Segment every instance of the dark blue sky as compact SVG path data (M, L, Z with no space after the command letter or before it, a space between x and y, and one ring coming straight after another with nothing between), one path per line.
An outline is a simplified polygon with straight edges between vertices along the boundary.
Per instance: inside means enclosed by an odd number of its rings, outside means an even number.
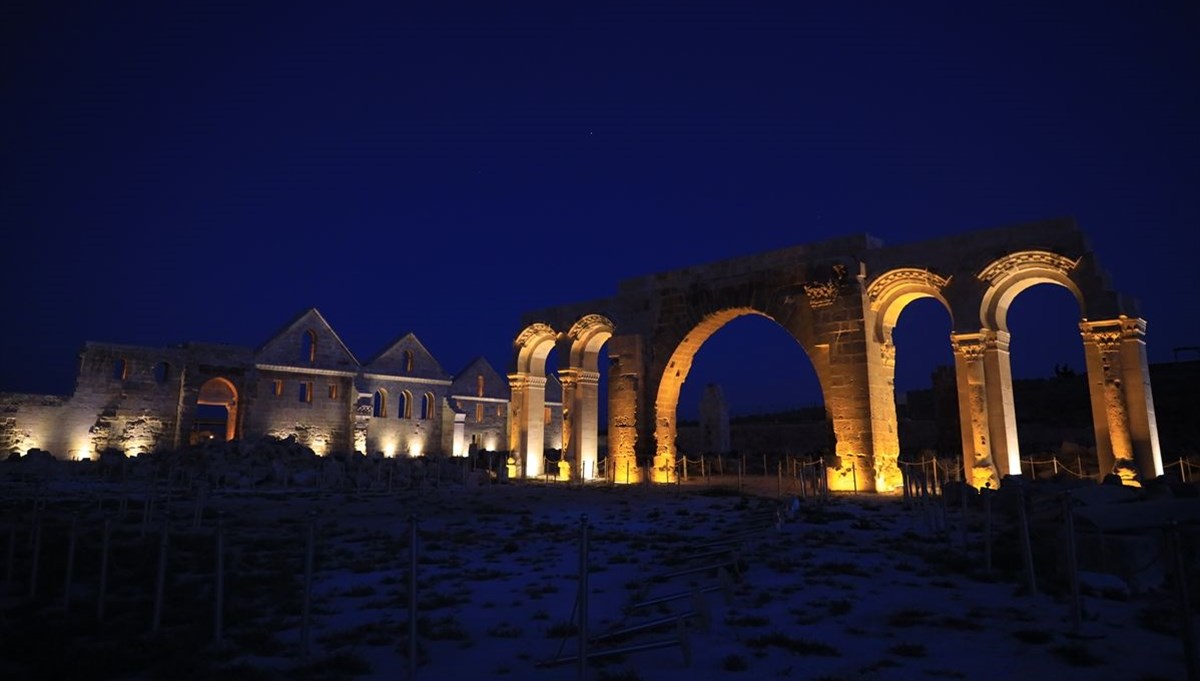
M1175 346L1200 345L1195 299L1200 198L1200 13L1197 3L688 3L584 7L569 3L280 3L61 3L18 0L1 10L0 294L0 390L65 393L72 388L76 351L86 339L162 346L194 339L256 346L298 311L317 306L362 361L402 332L413 331L452 373L482 353L503 371L522 310L610 295L621 278L862 231L895 243L1068 214L1084 227L1118 288L1141 300L1152 361L1170 360ZM816 401L815 377L804 355L770 322L742 318L703 347L682 400L708 380L723 382L735 413ZM1017 301L1012 318L1016 375L1047 375L1056 363L1081 364L1074 302L1064 291L1035 288ZM923 305L900 318L898 382L905 388L926 383L933 366L949 360L947 316ZM1048 324L1037 342L1019 330Z

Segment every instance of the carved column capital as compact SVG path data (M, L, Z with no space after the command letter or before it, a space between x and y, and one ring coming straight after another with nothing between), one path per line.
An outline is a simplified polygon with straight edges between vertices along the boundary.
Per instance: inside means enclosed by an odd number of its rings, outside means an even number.
M1144 319L1121 316L1116 319L1096 321L1084 321L1080 323L1081 335L1085 343L1095 345L1103 352L1115 352L1123 341L1131 340L1143 342L1146 331L1146 323Z
M519 373L508 375L510 387L513 391L522 390L530 388L544 388L547 380L544 376L537 376L529 374Z
M953 353L957 356L968 362L982 361L986 347L986 341L982 333L964 333L962 334L951 334L950 338Z

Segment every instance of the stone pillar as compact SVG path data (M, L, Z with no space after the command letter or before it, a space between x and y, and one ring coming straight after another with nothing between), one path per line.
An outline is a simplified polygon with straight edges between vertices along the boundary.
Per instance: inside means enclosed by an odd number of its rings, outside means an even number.
M900 488L902 479L898 463L900 445L899 441L894 382L895 370L895 347L891 341L891 328L886 329L887 340L881 343L869 339L867 353L867 379L870 396L871 425L875 488L877 492L885 492Z
M572 417L574 424L572 430L573 450L579 470L580 479L594 479L597 475L599 438L598 431L599 405L599 372L578 370L575 407Z
M835 459L826 472L829 490L869 492L876 490L872 427L872 399L868 369L867 344L861 319L819 325L816 343L809 352L822 386L827 412L832 423L835 440Z
M637 459L640 419L643 412L642 389L643 363L640 338L636 336L612 337L608 344L610 356L609 383L609 421L607 463L610 479L619 484L640 482L641 477Z
M596 478L597 472L598 442L598 389L599 373L576 368L560 370L559 377L563 390L563 450L572 466L571 478L575 480Z
M1138 479L1150 479L1162 475L1163 471L1144 343L1146 323L1141 319L1132 319L1122 315L1118 319L1081 323L1098 457L1101 473L1116 472L1127 484L1138 484Z
M452 452L453 456L468 456L465 446L465 425L466 413L455 413L453 416Z
M1017 431L1009 349L1009 334L1004 331L981 330L984 347L983 362L984 366L990 441L992 457L1000 475L1021 475L1019 440Z
M992 454L989 426L988 396L986 388L986 373L984 365L985 347L984 334L976 333L952 334L950 338L954 356L963 457L964 479L974 487L981 488L989 484L994 489L999 488L999 476Z
M510 453L517 461L517 469L526 477L536 477L542 473L544 465L545 397L546 377L518 373L509 375L511 393L512 419L510 423Z
M577 369L559 369L558 376L562 392L562 407L563 411L562 432L562 461L570 462L571 478L576 479L579 466L579 458L574 435L575 429L576 405Z

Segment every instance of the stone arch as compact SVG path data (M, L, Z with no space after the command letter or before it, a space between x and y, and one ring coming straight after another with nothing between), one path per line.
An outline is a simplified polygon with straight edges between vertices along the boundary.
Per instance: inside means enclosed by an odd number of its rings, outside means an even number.
M1041 250L1030 250L1016 252L995 260L980 271L977 277L988 286L982 297L980 308L980 328L1008 333L1007 312L1013 301L1020 293L1037 284L1049 283L1061 285L1072 292L1079 304L1081 315L1088 309L1083 291L1072 276L1081 259L1071 259L1053 252Z
M571 466L571 474L574 479L590 480L598 476L598 431L599 409L600 350L616 331L615 324L608 317L598 314L589 314L581 317L567 331L563 340L566 345L567 366L558 370L563 392L563 451Z
M225 438L227 442L236 439L237 423L238 392L234 384L226 378L220 377L214 377L202 384L197 395L197 405L221 406L226 408Z
M653 482L673 482L676 452L677 410L681 389L689 374L695 355L707 340L721 328L736 318L749 315L761 316L778 324L778 320L763 311L746 306L721 309L706 315L688 331L678 343L666 363L657 388L654 401L654 429L655 451L651 476ZM807 353L803 345L797 340L798 346Z
M873 279L866 289L870 308L874 315L873 329L877 342L891 344L891 333L903 309L912 302L924 298L933 298L938 300L953 318L953 310L943 292L950 282L950 278L944 278L928 270L915 268L897 268L884 273Z
M531 311L524 315L512 380L514 410L527 410L545 385L544 360L554 342L564 365L571 366L572 337L552 330L570 328L597 309L621 327L608 341L609 454L640 462L652 459L657 470L670 470L674 452L674 403L695 351L707 336L737 314L765 314L800 343L816 372L833 437L833 453L824 460L831 490L889 490L887 460L896 449L890 330L909 303L930 296L949 309L964 457L969 480L979 484L1017 470L1010 389L1005 390L1008 365L1007 311L1013 299L1030 286L1050 282L1066 287L1079 300L1098 451L1108 446L1127 469L1133 460L1144 477L1162 470L1144 346L1144 322L1136 314L1136 302L1111 289L1082 232L1072 218L1057 218L890 246L867 234L851 235L621 280L612 297ZM514 427L512 441L516 450L520 431Z
M945 309L950 316L953 329L953 309L944 292L951 280L925 269L905 267L887 271L874 278L866 289L871 331L879 349L878 357L868 357L869 383L882 387L871 392L872 412L876 427L872 428L876 490L881 491L893 489L901 483L899 463L900 443L895 394L895 350L892 333L903 310L914 301L926 298L936 299Z
M1084 293L1073 275L1082 258L1073 259L1048 250L1021 250L990 261L975 276L985 287L979 301L979 333L956 333L953 338L959 389L960 418L963 429L964 468L969 458L968 452L974 451L972 470L965 472L974 483L998 482L1000 475L1021 475L1020 454L1014 401L1007 313L1012 303L1019 294L1038 284L1053 284L1065 287L1076 297L1082 315L1087 306Z
M549 325L542 323L534 323L525 328L517 337L514 342L516 353L516 373L545 377L546 359L554 347L558 334Z
M515 361L515 372L509 375L511 394L510 403L509 450L519 475L535 477L542 473L544 465L546 360L560 336L547 324L538 322L529 325L514 339Z

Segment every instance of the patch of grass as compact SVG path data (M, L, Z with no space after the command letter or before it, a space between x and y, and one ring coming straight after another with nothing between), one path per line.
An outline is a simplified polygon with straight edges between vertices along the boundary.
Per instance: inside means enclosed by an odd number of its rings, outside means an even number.
M642 677L633 669L623 669L618 671L603 669L596 676L597 681L642 681Z
M571 622L562 621L554 623L547 627L546 632L546 638L563 638L575 635L579 632L577 625Z
M915 658L925 657L927 653L926 648L923 644L915 643L903 643L892 646L888 650L889 653L897 656Z
M490 628L486 631L490 636L498 638L517 638L521 637L523 632L521 628L506 622L502 622Z
M756 615L740 615L733 613L729 613L725 618L726 625L734 627L759 627L766 626L771 622L768 618Z
M1048 643L1053 640L1054 636L1049 631L1026 629L1014 631L1012 635L1019 641L1027 644L1040 645Z
M349 652L341 651L328 656L314 660L305 665L293 669L289 677L306 681L313 681L329 679L338 679L369 674L372 670L371 666L368 661L359 656Z
M1071 642L1052 647L1048 650L1055 655L1071 666L1082 667L1088 667L1100 665L1104 660L1093 653L1086 645L1076 642Z
M903 628L926 624L933 613L925 610L913 608L907 608L896 612L888 617L887 622L889 626Z
M755 649L763 649L769 647L777 647L797 655L814 656L826 656L831 657L840 656L840 652L829 644L796 637L791 637L781 632L776 631L765 635L751 638L746 641L747 645Z
M722 664L722 669L726 671L735 672L739 672L748 670L749 666L744 657L734 654L730 654L723 659Z

